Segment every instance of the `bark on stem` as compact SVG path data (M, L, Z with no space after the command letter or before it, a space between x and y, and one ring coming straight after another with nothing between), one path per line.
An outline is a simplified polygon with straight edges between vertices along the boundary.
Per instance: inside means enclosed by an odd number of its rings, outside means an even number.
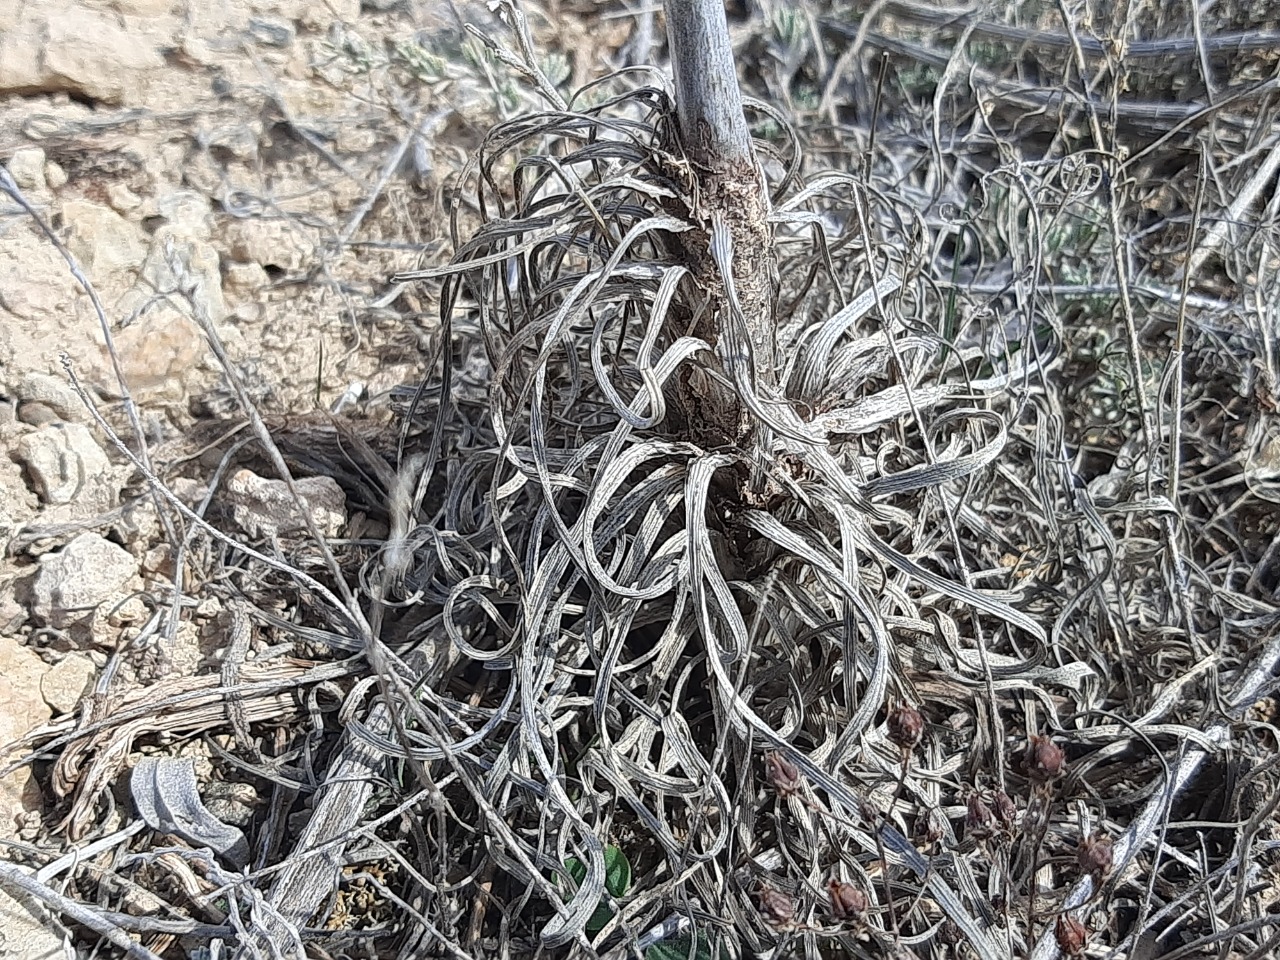
M756 160L743 109L723 0L667 0L664 5L681 138L699 181L699 208L694 212L708 232L699 239L689 238L690 267L704 280L715 273L709 252L709 228L715 219L722 217L729 228L733 253L731 277L741 311L741 331L749 343L753 378L759 393L772 394L777 381L776 346L777 279L771 232L767 219L770 209L766 187ZM700 399L691 412L742 438L742 410L704 382L690 385ZM747 346L740 335L722 343L731 321L730 298L722 295L717 309L712 310L707 329L698 331L712 343L741 356Z

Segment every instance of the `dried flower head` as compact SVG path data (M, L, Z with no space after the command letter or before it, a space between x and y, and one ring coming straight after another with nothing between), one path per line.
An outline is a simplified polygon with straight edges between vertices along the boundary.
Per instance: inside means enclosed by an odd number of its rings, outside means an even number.
M886 722L888 739L905 751L913 750L920 742L923 736L925 723L924 718L916 708L906 703L893 708L889 713Z
M799 791L803 785L803 778L801 772L797 766L777 751L770 751L765 754L765 771L767 780L780 797L787 797Z
M1088 940L1088 931L1080 921L1067 914L1062 914L1057 920L1055 926L1055 939L1060 950L1068 957L1079 957L1083 952Z
M1111 838L1099 832L1095 832L1089 836L1081 838L1076 851L1077 861L1081 871L1091 876L1097 884L1111 871L1114 858L1113 844Z
M1033 779L1043 782L1055 781L1065 773L1066 759L1063 751L1048 736L1032 736L1027 754L1027 771Z
M923 845L927 845L939 842L946 836L945 817L940 810L935 808L926 811L916 819L913 834L916 841Z
M949 916L944 922L939 930L938 935L941 942L946 945L951 946L955 946L961 943L965 938L965 934L958 925Z
M990 807L976 791L969 796L965 821L965 835L981 839L990 836L993 832L995 817Z
M860 922L865 918L868 900L863 891L851 883L832 878L828 883L828 891L831 903L831 912L836 919Z
M1016 828L1018 816L1017 806L1004 790L998 788L994 795L993 801L994 812L1002 830L1011 834Z
M757 901L760 912L771 926L782 928L794 925L796 910L796 904L792 897L772 887L762 886L757 893Z

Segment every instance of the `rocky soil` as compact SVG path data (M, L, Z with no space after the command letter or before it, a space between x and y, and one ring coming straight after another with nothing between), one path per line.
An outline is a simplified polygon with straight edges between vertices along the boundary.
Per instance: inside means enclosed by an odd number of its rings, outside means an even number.
M186 570L189 610L157 645L157 613L171 597L175 560L164 524L139 475L84 403L124 437L133 437L124 399L132 397L153 464L183 501L198 506L209 492L198 471L181 471L196 428L237 414L237 403L201 326L213 326L250 397L269 415L304 415L317 410L382 410L391 387L415 381L430 350L434 319L427 293L387 283L391 273L448 256L443 195L486 126L519 104L501 66L462 30L462 19L485 24L486 5L359 0L43 0L0 4L0 160L17 190L0 196L0 544L0 745L80 711L88 695L209 669L226 645L227 618L218 599L202 596L198 573ZM301 525L279 483L242 470L217 489L235 530L249 540L269 540ZM9 767L0 783L0 841L47 842L56 805L28 766ZM578 82L599 68L589 52L608 39L567 22L535 25L564 81ZM61 937L0 893L6 957L61 956ZM333 482L310 481L303 493L322 532L335 536L349 520L343 494Z

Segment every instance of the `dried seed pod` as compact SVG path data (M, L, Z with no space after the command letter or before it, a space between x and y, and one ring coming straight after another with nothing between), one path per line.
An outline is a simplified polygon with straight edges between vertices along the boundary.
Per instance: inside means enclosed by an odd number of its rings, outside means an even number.
M777 751L770 751L765 754L765 770L767 779L779 796L787 797L799 791L803 784L803 776L797 766Z
M994 811L1001 828L1008 833L1012 833L1015 829L1017 824L1018 812L1016 805L1004 790L998 789L994 796Z
M762 886L757 893L757 901L759 909L767 922L772 926L781 928L793 925L796 911L796 904L792 897L772 887Z
M965 938L965 934L958 925L953 920L948 917L944 922L939 930L938 935L940 940L944 945L955 946L961 943Z
M1113 844L1111 838L1098 831L1089 836L1081 838L1076 851L1077 861L1081 871L1091 876L1097 884L1111 871L1114 858Z
M981 839L990 836L993 832L995 817L990 807L976 791L969 796L965 821L965 837L971 836Z
M1060 950L1068 957L1079 957L1083 953L1088 940L1088 931L1080 921L1066 913L1058 917L1055 926L1055 939Z
M944 815L936 809L926 811L916 819L913 832L914 839L920 844L925 845L933 844L941 841L946 834Z
M1027 755L1027 771L1033 779L1043 782L1055 781L1065 773L1066 759L1063 751L1048 736L1032 736Z
M919 711L910 705L903 704L896 707L889 712L886 722L888 739L905 751L911 751L918 745L923 737L925 722Z
M831 903L831 912L836 919L860 922L865 918L868 902L866 895L853 884L832 878L828 883L828 891Z

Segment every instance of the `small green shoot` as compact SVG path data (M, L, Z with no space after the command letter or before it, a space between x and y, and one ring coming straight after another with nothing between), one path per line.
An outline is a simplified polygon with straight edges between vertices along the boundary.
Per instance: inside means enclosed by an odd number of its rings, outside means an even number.
M604 850L605 872L605 889L610 896L617 899L625 895L632 883L632 877L630 864L622 849L615 845L607 845ZM607 925L614 915L614 909L602 900L585 926L587 934L594 937ZM587 872L586 865L577 858L571 857L565 861L564 867L574 882L573 891L584 881Z

